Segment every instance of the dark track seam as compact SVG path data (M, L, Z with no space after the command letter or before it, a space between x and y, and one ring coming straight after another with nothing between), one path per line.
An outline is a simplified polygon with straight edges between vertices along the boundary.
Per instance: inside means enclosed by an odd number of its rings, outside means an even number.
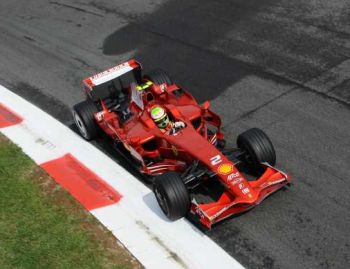
M321 92L318 91L312 88L308 87L304 85L301 85L299 89L306 91L311 92L325 99L332 101L334 101L348 108L350 108L350 104L347 102L341 99L334 96L330 96L325 93Z
M112 9L105 7L99 3L92 1L92 2L85 4L85 5L93 7L105 13L106 14L114 14L121 17L122 18L129 21L129 23L131 23L140 22L137 20L137 16L130 15L126 14L119 10L113 9Z
M246 118L250 116L255 113L255 112L268 105L279 99L288 94L298 89L300 88L296 86L292 88L273 98L257 107L243 114L237 118L230 122L233 123Z
M325 93L331 93L336 90L337 90L338 87L342 87L344 85L348 82L349 82L350 79L345 79L345 80L338 84L334 86Z
M101 14L90 11L74 6L66 4L53 1L51 1L48 3L55 5L68 8L81 12L91 14L99 17L103 17L103 15L101 15Z
M295 91L296 90L300 90L310 92L330 101L335 101L340 104L348 108L350 108L350 104L336 97L330 96L325 93L320 92L309 87L308 87L301 85L297 85L291 89L273 98L259 106L243 114L237 118L230 122L230 123L234 123L240 120L245 119L264 107L270 104L284 96L289 94Z

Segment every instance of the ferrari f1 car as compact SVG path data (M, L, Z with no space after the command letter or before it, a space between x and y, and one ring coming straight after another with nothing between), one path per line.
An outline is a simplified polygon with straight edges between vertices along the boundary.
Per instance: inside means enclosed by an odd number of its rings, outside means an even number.
M103 72L87 78L83 82L86 100L73 106L73 117L81 135L87 140L95 139L103 132L111 138L115 149L131 160L138 170L152 182L155 195L159 205L166 216L172 221L190 214L197 216L200 223L209 228L215 223L235 214L244 212L252 208L268 196L290 182L290 178L284 173L274 168L276 157L274 148L270 140L262 130L256 128L250 129L240 134L237 139L237 148L226 148L220 117L211 110L208 100L200 106L191 94L173 82L163 70L156 70L142 76L141 64L133 59ZM182 121L184 127L171 133L163 132L155 123L149 113L155 105L163 107L171 121ZM197 195L203 191L209 195Z

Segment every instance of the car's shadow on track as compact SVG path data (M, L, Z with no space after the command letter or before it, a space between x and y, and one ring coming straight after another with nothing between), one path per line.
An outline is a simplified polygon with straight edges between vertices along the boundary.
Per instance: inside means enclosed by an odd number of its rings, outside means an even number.
M220 40L229 34L237 22L255 15L256 11L267 6L276 0L272 0L255 2L252 12L243 11L232 16L232 3L228 1L221 3L203 2L199 5L195 0L187 1L167 1L150 14L137 18L132 19L130 23L108 36L103 43L103 53L107 55L120 55L134 51L134 57L146 67L146 71L155 68L161 68L168 72L175 82L187 89L201 102L214 99L233 84L239 81L244 77L259 72L260 76L265 76L254 67L226 56L217 50L212 49ZM252 4L246 3L241 3L237 5L238 10L243 6ZM211 14L213 18L206 20L207 14Z

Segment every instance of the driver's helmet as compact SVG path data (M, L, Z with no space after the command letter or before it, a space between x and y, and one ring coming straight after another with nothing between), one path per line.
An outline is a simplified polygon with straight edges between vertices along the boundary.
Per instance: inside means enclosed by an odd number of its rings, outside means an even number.
M169 123L169 118L166 112L163 108L159 106L156 106L151 109L151 117L159 128L164 129L166 128Z

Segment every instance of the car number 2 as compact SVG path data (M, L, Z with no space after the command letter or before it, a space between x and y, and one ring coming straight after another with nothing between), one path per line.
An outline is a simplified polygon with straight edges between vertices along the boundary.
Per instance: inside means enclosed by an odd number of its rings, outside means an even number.
M216 165L222 162L221 156L219 155L217 155L215 156L211 158L210 157L211 165Z

